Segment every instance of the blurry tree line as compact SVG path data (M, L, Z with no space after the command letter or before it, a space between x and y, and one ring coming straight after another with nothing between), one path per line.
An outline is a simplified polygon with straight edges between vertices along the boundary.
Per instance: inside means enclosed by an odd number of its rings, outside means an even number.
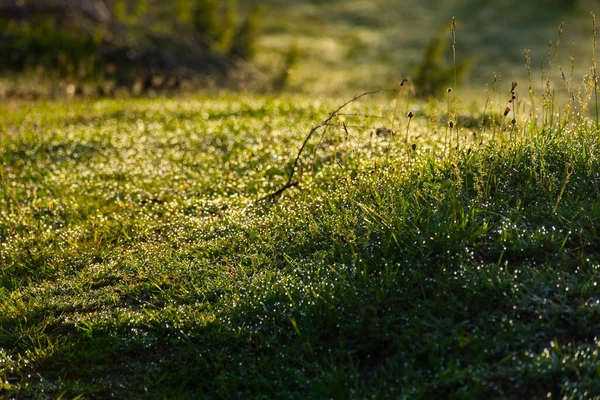
M178 79L202 75L223 76L255 56L259 29L260 7L242 16L234 0L0 0L0 72L51 71L56 76L87 80L110 79L123 84L142 77L148 80L147 84L157 84L157 76L165 77L175 86Z

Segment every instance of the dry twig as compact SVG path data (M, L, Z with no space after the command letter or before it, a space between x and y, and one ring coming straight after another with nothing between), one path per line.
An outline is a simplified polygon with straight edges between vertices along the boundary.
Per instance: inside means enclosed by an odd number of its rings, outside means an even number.
M340 112L347 106L363 97L388 92L396 92L396 90L378 90L374 91L366 92L356 96L339 107L334 111L329 113L329 117L317 125L313 127L304 140L295 158L287 181L282 187L273 192L258 199L256 203L267 200L275 202L287 190L294 187L296 187L301 183L298 181L294 181L294 177L298 167L302 154L308 143L315 133L320 129L329 125L332 120L338 116L342 115ZM359 117L359 114L352 114Z

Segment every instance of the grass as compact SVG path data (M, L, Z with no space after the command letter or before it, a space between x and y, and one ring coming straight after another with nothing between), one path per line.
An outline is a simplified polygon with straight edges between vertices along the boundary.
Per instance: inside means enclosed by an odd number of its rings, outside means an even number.
M0 152L0 397L13 398L482 398L587 398L600 396L600 289L597 285L600 267L600 138L594 124L581 116L541 127L519 120L516 129L494 115L469 114L457 119L458 148L444 149L445 103L418 103L403 95L399 109L415 112L412 120L400 111L395 122L400 135L386 135L395 101L394 93L354 105L347 111L382 116L386 119L341 116L319 139L312 140L300 161L300 188L288 190L276 205L252 202L285 183L291 162L308 131L340 103L334 99L315 101L305 96L236 95L232 93L167 99L89 100L3 104ZM404 144L404 130L410 130L411 146ZM404 152L414 144L409 163Z
M552 79L560 81L559 65L568 71L571 44L576 43L577 76L588 73L586 60L591 58L591 49L587 44L591 35L590 12L600 13L599 4L592 0L536 0L525 3L512 0L498 0L490 3L480 0L450 0L406 1L386 0L368 1L358 0L336 1L299 0L295 2L275 0L246 0L245 5L248 10L257 3L266 6L259 59L264 65L283 67L286 52L291 46L297 45L301 55L296 65L291 71L289 84L292 89L311 94L315 92L340 95L345 95L349 89L359 91L393 86L403 78L416 78L416 68L422 64L425 50L442 25L447 25L455 16L458 22L456 55L458 63L470 56L475 58L471 77L460 85L462 96L469 90L469 97L481 96L483 86L490 83L495 71L505 83L514 80L526 82L524 49L531 49L533 68L539 74L543 57L547 56L549 39L555 47L558 26L564 21L565 32L562 36L559 58L553 60L554 69ZM452 66L452 53L450 47L445 57ZM543 91L543 84L535 81L536 91ZM446 37L449 43L452 38L449 28ZM437 95L443 96L444 86ZM563 85L557 85L558 90L563 90Z
M561 71L559 55L551 48L546 74L554 73L542 96L530 75L528 88L495 78L484 107L464 103L472 99L462 87L438 101L416 101L409 90L362 98L334 117L329 114L348 98L287 94L209 93L168 98L80 99L31 102L4 100L0 109L0 398L509 398L555 399L600 398L600 169L598 124L589 116L596 84L593 78L572 84L553 80ZM363 11L357 35L383 23L395 12L373 14L370 2L322 3L334 22L357 7ZM300 185L288 189L276 203L255 201L285 185L298 151L310 130L329 116L333 121L308 140L294 175ZM273 8L271 14L317 12L305 1L291 7ZM359 64L364 54L325 78L332 84ZM276 21L267 19L266 43L279 43ZM328 26L318 19L302 26L308 36ZM554 90L566 85L574 92L564 101ZM536 75L534 56L528 53L528 74ZM467 18L463 37L473 41ZM459 58L465 54L460 41L456 44ZM307 74L312 70L302 63L297 68ZM350 72L354 85L362 82Z

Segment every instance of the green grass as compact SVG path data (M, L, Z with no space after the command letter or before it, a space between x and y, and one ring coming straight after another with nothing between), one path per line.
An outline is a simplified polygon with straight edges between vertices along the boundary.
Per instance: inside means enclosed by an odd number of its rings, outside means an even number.
M499 74L504 82L526 81L524 49L532 49L532 68L538 75L543 67L546 74L547 62L541 59L548 55L548 43L552 41L552 79L560 82L559 64L567 75L570 67L571 46L575 42L576 78L589 72L586 61L591 57L591 49L588 45L591 35L590 10L600 15L600 7L595 0L534 0L526 2L515 0L498 0L491 2L480 0L379 0L375 1L353 0L340 1L334 0L319 1L309 0L246 0L247 9L259 3L267 6L263 21L263 34L260 40L262 51L258 58L267 68L282 67L284 55L292 45L297 45L301 55L296 66L290 72L290 88L308 93L346 94L350 90L358 91L392 86L404 78L416 78L416 69L423 61L425 50L442 25L447 26L454 16L458 20L456 57L460 61L473 56L475 61L470 79L460 85L462 95L467 90L485 100L484 85L491 85L493 73ZM563 21L564 25L558 57L554 57L559 25ZM544 92L543 82L537 80L533 83L538 92ZM452 53L450 47L445 57L452 66ZM563 90L563 85L557 84L556 90ZM451 40L450 28L445 39ZM444 86L438 94L443 96Z
M301 158L300 188L288 190L277 204L252 202L283 185L297 151L310 128L338 106L339 99L313 100L307 97L221 94L183 98L21 103L4 103L0 144L0 397L37 398L398 398L585 398L600 396L600 289L597 285L600 267L600 137L593 124L582 117L538 128L519 120L511 141L509 123L494 127L495 116L465 113L460 119L458 151L454 129L449 154L444 155L445 103L419 103L403 98L398 109L415 111L409 132L416 147L407 166L405 153L406 111L399 111L396 136L375 133L390 124L394 93L353 105L349 112L383 115L386 119L341 117L321 136L315 137Z

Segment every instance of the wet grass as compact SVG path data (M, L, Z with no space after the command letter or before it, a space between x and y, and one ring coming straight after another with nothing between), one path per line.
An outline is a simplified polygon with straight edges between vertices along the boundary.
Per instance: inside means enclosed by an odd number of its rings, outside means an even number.
M252 204L255 199L282 186L299 146L313 124L326 118L340 100L224 94L200 97L5 104L0 142L0 397L37 398L368 398L586 398L599 396L600 262L600 137L594 123L581 117L537 127L527 121L491 127L498 119L469 113L475 129L455 128L445 135L444 104L401 103L398 110L412 110L410 164L405 151L406 112L399 112L396 136L379 129L389 126L394 95L354 105L349 112L382 115L385 119L342 116L308 147L301 160L301 187L287 191L277 204Z

